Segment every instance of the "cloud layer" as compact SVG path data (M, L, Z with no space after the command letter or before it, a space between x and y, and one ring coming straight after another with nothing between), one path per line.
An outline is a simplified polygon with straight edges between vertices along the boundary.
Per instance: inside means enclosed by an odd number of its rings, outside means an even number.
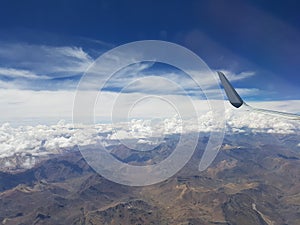
M103 124L98 124L94 126L76 125L74 129L73 124L66 123L62 121L55 125L48 126L44 125L11 127L7 122L0 127L0 159L11 158L17 156L23 156L31 159L32 163L36 163L33 158L44 156L51 154L57 154L74 149L77 146L83 146L100 142L106 145L113 145L121 143L128 144L130 139L135 140L136 144L158 145L162 141L164 136L176 133L201 132L201 133L214 132L218 130L218 125L214 123L210 112L198 117L198 125L195 120L185 121L186 126L182 130L181 121L179 117L166 118L154 123L149 120L145 120L133 119L127 123ZM231 110L227 108L226 113L227 122L226 135L257 133L263 133L289 135L300 135L300 123L253 112ZM131 141L131 147L134 146Z

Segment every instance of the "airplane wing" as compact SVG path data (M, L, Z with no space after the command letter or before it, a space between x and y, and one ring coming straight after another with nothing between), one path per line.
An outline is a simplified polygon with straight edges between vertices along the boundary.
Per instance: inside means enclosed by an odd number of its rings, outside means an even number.
M255 111L259 112L276 116L283 117L289 119L296 120L300 120L300 115L289 113L275 111L271 110L255 108L250 106L243 101L231 84L222 72L218 71L218 74L222 84L225 90L225 92L230 102L234 107L239 108L242 106L247 110Z

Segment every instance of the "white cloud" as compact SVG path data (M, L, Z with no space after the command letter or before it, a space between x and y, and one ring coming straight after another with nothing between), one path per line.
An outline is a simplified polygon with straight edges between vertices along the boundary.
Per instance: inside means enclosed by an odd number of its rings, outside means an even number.
M237 74L232 72L233 71L223 70L219 70L222 72L227 75L225 76L231 81L236 81L245 79L251 77L255 75L255 72L254 71L250 71L242 72Z
M7 82L0 80L0 88L5 89L12 89L16 88L16 84L15 84L11 82Z
M105 87L112 90L117 88L119 92L132 93L163 94L180 95L190 94L200 99L204 98L203 91L212 98L220 99L219 79L217 78L216 73L209 73L201 71L189 71L189 73L199 78L199 85L188 75L180 71L167 71L171 68L151 71L147 70L152 66L152 63L143 63L139 64L134 64L119 71L115 74L106 82ZM104 82L105 77L99 76L99 74L106 74L110 71L108 67L113 65L103 68L95 68L97 74L94 75L91 71L81 84L82 89L93 90L99 90L99 83ZM263 92L254 88L242 88L238 89L243 96L256 95ZM248 72L237 74L230 72L229 74L233 81L247 78L255 74L252 72Z
M74 97L74 93L70 91L35 91L27 90L5 89L0 89L0 104L1 108L6 110L1 110L0 115L2 122L7 121L14 121L12 120L21 121L27 118L47 118L56 117L54 118L70 117L72 114L72 105Z
M227 113L227 117L229 128L231 131L252 132L274 133L291 134L300 132L300 124L299 122L278 117L261 113L241 110L237 110L231 111L230 109Z
M107 146L108 145L122 143L133 148L138 146L144 150L152 149L151 146L156 146L163 141L165 135L184 132L216 132L220 126L213 121L212 113L207 109L200 109L198 120L195 118L186 119L182 120L179 115L171 115L168 117L162 117L157 119L154 115L151 119L136 119L132 118L127 122L103 123L92 125L75 124L67 123L62 121L54 125L18 126L12 126L8 123L5 123L0 126L0 166L13 168L17 162L21 163L20 167L27 168L33 166L38 160L39 157L44 157L51 154L57 154L74 149L77 146L83 146L100 142ZM300 123L296 121L288 120L255 112L246 111L242 109L236 110L226 103L226 108L225 115L227 122L226 134L233 135L240 133L263 133L271 135L300 135ZM157 105L151 112L147 111L143 111L143 113L153 114L158 109ZM15 156L23 160L14 160ZM181 123L185 124L184 129ZM197 103L202 103L198 99Z
M7 68L0 67L0 75L1 75L12 78L20 78L37 79L49 79L49 77L44 75L38 75L30 71L26 70L19 69Z
M2 72L15 77L20 76L28 78L35 78L40 75L52 77L59 77L72 76L84 72L93 61L92 57L87 54L82 48L73 46L59 46L33 45L22 43L8 43L0 42L0 63L1 61Z
M157 144L157 141L162 141L165 134L197 131L198 132L209 132L218 130L218 125L213 122L211 112L200 114L197 125L196 119L183 121L178 116L167 118L163 118L155 123L151 120L133 119L126 123L124 122L112 124L98 124L94 126L76 124L75 129L72 124L61 122L55 125L46 126L46 125L12 127L7 123L0 125L0 158L10 157L16 154L28 153L34 156L40 156L50 154L55 154L65 150L71 149L78 145L81 146L97 143L99 141L105 144L114 143L115 140L122 140L136 138L138 144L145 143ZM291 134L295 134L300 135L300 123L258 113L236 110L226 109L227 127L226 134L256 132L254 133ZM182 131L182 121L187 125Z
M35 91L27 90L5 89L0 90L0 107L6 110L1 110L0 113L1 122L14 121L21 123L24 119L41 118L41 124L52 118L58 120L63 118L70 121L72 117L72 113L75 91ZM132 104L139 99L143 99L150 95L146 93L125 93L119 94L115 92L102 92L96 104L95 110L97 118L106 120L112 116L110 112L114 109L117 113L121 113ZM162 116L169 117L171 112L165 101L145 101L140 101L141 104L137 104L134 112L141 117L145 117L150 114L157 117ZM249 102L250 105L261 108L280 111L285 111L293 113L300 113L300 100L290 100L288 101L281 101ZM169 100L174 104L187 109L186 115L188 113L189 96L179 95L160 94L159 97ZM202 113L206 112L210 109L206 101L207 100L192 99L192 102L195 107L197 112ZM119 97L119 102L115 103L115 102Z
M32 45L24 43L8 43L0 42L0 74L15 79L8 81L1 80L0 88L7 88L35 90L60 90L75 89L77 80L72 80L75 75L81 75L95 61L92 57L80 47L70 46L58 46ZM184 94L181 90L167 88L171 86L160 83L153 83L150 79L133 82L138 79L146 77L161 76L177 84L190 94L202 95L200 89L190 77L179 71L171 72L164 71L164 69L155 71L151 74L144 71L154 64L150 62L145 62L132 65L122 69L113 76L107 84L106 88L122 88L131 83L132 85L126 90L129 92L153 93ZM91 79L84 83L86 89L94 90L99 88L99 81L105 80L105 75L119 64L120 59L130 62L135 60L123 55L118 55L108 59L107 58L105 66L95 67L95 76L91 70ZM213 89L217 87L219 82L215 73L215 77L200 71L190 71L188 72L201 78L200 88L209 89ZM254 72L244 72L237 74L228 71L224 71L232 81L244 79L254 75ZM51 80L51 78L70 78L57 82Z
M201 71L189 71L190 74L193 74L200 78L200 87L196 83L189 75L184 73L180 71L172 72L166 72L162 71L154 72L151 74L146 74L141 70L136 72L134 76L127 78L127 82L131 83L136 80L138 80L132 89L132 91L142 92L145 90L150 90L158 92L165 92L163 91L169 92L170 90L168 89L170 85L166 85L162 88L163 79L160 83L153 80L147 79L142 78L160 77L165 78L165 82L167 80L171 81L179 86L188 92L191 91L196 91L201 92L200 88L205 89L206 90L212 89L218 87L219 81L216 75L216 71L213 71L215 76L216 77L212 77L213 74L208 74ZM227 71L225 73L231 81L243 80L250 77L256 74L253 72L244 72L237 74ZM175 88L170 89L176 92L182 94L182 92ZM123 82L117 83L120 87L124 87L124 79Z
M14 43L0 42L0 88L7 89L45 90L67 90L76 88L77 84L77 76L81 76L94 61L92 57L80 47L72 46L56 46L36 45L32 45L24 43Z
M93 60L82 48L78 47L71 47L67 46L61 47L56 47L42 46L42 48L46 53L50 60L50 66L48 61L46 70L51 73L66 73L65 75L73 73L83 73L93 62Z

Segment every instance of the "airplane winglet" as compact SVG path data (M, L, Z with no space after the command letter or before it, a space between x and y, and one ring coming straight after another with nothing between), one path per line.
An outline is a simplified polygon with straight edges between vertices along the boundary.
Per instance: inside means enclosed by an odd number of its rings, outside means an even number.
M300 120L300 115L296 114L288 113L284 112L272 111L274 110L261 109L252 107L244 102L222 72L218 71L217 74L218 72L219 77L224 88L229 101L234 107L238 108L242 106L243 105L247 111L248 110L249 110L267 114L272 115L274 115L278 117L282 117L288 119L296 120Z
M242 106L244 102L243 102L242 98L241 98L233 87L222 72L219 71L217 72L224 88L229 101L234 107L238 108Z

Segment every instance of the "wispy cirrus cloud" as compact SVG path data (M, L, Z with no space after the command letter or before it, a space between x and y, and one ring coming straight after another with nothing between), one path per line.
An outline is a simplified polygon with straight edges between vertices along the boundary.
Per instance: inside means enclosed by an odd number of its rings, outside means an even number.
M19 78L36 79L50 79L50 77L46 75L40 75L36 74L33 72L28 70L18 69L10 68L0 67L0 76L4 76L10 78Z
M0 88L28 89L29 90L44 90L67 89L74 88L78 80L78 76L81 76L88 67L93 63L94 59L84 50L80 47L72 46L56 46L38 45L23 43L12 43L0 41Z
M216 75L216 71L212 71L214 74L208 74L202 71L190 71L188 72L199 77L200 83L198 84L190 75L185 73L180 70L168 67L158 69L152 64L145 65L147 66L139 65L130 66L131 70L127 68L118 72L114 75L111 78L106 84L106 90L112 89L116 89L125 93L137 93L160 94L171 94L199 96L200 98L203 94L202 92L204 89L206 93L213 93L217 94L219 90L219 80ZM255 72L250 71L246 72L236 73L226 70L222 70L232 82L244 80L255 75ZM242 95L248 95L262 93L259 89L253 88L238 88ZM94 82L93 85L97 85Z
M5 68L9 68L12 70L18 70L29 71L32 73L46 75L53 77L63 77L72 75L84 72L87 68L93 61L92 57L80 47L72 46L56 46L38 45L34 45L23 43L8 43L0 42L0 66Z
M17 89L49 90L66 89L75 88L78 82L80 77L95 60L88 53L80 47L72 46L57 46L35 45L24 43L9 43L0 41L0 78L2 81L1 87L5 88L13 86ZM161 69L148 70L153 66L153 62L135 64L122 69L113 76L108 82L106 86L107 89L118 90L140 78L152 76L160 76L170 80L179 85L184 89L191 93L199 89L191 78L187 80L188 76L179 70L173 71ZM132 92L166 92L175 91L167 88L162 88L161 85L153 85L148 79L133 83L127 91ZM232 81L245 79L254 75L254 72L243 72L238 74L228 71L224 71ZM207 77L209 76L204 76L201 80L201 86L207 88L215 88L218 83L214 80ZM89 89L98 89L97 83L91 81L86 88ZM104 68L99 68L103 73L116 65L109 64ZM201 75L200 71L191 71L192 73ZM5 78L10 79L1 79L1 76Z

